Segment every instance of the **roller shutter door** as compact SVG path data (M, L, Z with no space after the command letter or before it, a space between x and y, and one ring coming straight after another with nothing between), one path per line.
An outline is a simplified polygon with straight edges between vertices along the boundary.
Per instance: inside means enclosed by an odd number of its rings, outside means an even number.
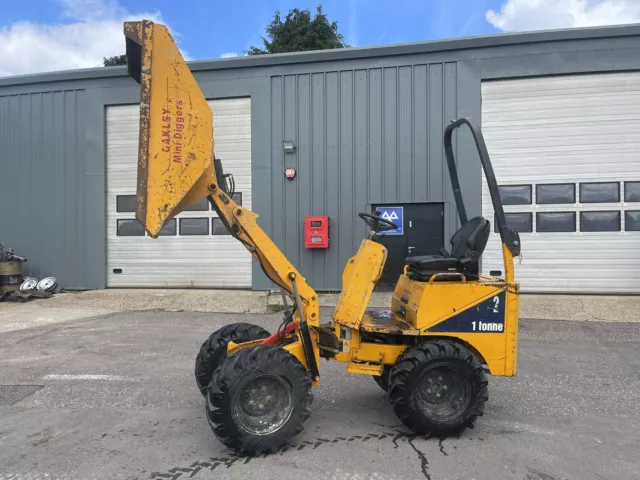
M510 224L520 230L522 242L522 260L514 269L524 292L639 293L640 287L640 72L563 76L484 82L482 86L482 126ZM500 243L497 233L493 233L483 257L483 271L502 270ZM494 223L494 214L486 184L483 179L483 215Z
M108 249L107 282L108 287L192 287L251 288L251 256L241 244L228 234L206 201L196 206L191 210L181 213L156 240L143 236L140 226L134 219L137 165L139 105L108 107L106 112L107 144L107 240ZM222 159L225 173L233 173L236 184L236 200L251 210L251 103L249 98L209 101L214 117L215 148L217 156Z

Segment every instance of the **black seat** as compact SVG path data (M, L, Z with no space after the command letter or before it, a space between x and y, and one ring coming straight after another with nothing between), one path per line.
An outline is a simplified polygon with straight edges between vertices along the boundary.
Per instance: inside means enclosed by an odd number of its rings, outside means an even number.
M440 255L417 256L406 258L407 274L411 279L419 281L427 281L435 274L457 272L464 274L468 280L477 280L479 271L479 260L487 244L490 232L490 222L484 218L479 216L470 220L464 225L452 236L450 241L452 249L450 254L443 248ZM441 276L436 280L459 280L457 276Z

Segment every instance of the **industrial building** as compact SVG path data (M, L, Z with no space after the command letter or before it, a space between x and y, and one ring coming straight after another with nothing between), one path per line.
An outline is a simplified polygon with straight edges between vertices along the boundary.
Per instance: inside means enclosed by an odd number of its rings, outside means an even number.
M342 266L355 252L367 229L356 213L381 208L400 222L401 230L382 239L390 251L384 279L399 275L406 256L437 253L459 226L444 160L442 134L449 120L466 115L481 124L501 189L508 222L521 233L523 255L515 271L524 292L640 293L640 111L640 25L490 36L400 45L226 59L189 63L213 110L216 153L236 181L236 199L260 215L260 224L317 290L340 290ZM195 205L167 225L157 241L147 237L134 219L137 156L139 87L121 66L3 78L0 86L0 241L27 256L26 273L41 278L52 274L68 289L99 289L113 287L236 288L268 289L271 285L241 244L229 236L206 201ZM464 132L455 139L464 199L472 216L481 215L493 221L493 212L470 135ZM303 227L307 216L329 217L328 248L306 248ZM482 260L484 271L502 269L497 233L493 234Z

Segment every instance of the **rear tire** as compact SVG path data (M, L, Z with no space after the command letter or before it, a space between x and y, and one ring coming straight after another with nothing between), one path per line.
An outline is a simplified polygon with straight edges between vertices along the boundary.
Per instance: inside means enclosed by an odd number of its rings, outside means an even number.
M389 380L391 367L389 366L385 366L382 375L378 376L373 376L373 378L376 383L380 388L386 392L388 392L389 388Z
M217 369L227 356L227 346L230 341L240 343L265 338L270 335L268 331L259 326L247 323L235 323L223 327L212 333L209 337L202 345L195 361L195 375L196 383L202 395L206 395L206 390L211 380L213 373Z
M275 452L303 429L303 424L310 415L310 408L313 398L311 391L311 381L305 369L298 359L282 348L264 345L244 349L226 359L214 374L207 393L206 412L209 423L216 437L226 446L243 455L256 455Z
M390 374L389 395L397 415L404 424L416 433L442 436L455 435L468 427L472 427L476 419L484 413L485 403L488 399L488 382L482 366L476 357L465 346L446 340L437 340L407 349L397 361Z

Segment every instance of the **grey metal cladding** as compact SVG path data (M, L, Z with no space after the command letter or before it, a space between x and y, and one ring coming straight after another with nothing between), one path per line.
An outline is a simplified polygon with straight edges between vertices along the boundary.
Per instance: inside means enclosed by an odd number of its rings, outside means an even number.
M207 98L252 97L252 179L253 209L260 215L259 222L316 289L329 290L340 289L340 274L346 259L356 251L367 227L355 216L373 203L444 202L444 237L448 240L459 224L443 159L442 132L448 120L465 115L481 120L481 82L492 79L586 72L640 70L640 25L482 37L369 48L287 54L189 63ZM23 76L0 79L0 204L9 206L20 200L20 210L0 208L0 240L28 255L27 272L35 276L55 275L66 288L104 288L106 283L105 106L137 103L140 89L121 66ZM481 213L481 170L469 133L459 130L454 139L463 194L470 218ZM302 218L314 214L331 216L329 250L308 250L303 247ZM252 288L263 289L273 286L254 263ZM294 140L297 149L294 155L283 152L282 140ZM295 167L299 175L292 181L285 180L284 167Z
M584 41L625 42L631 37L640 36L640 24L572 29L564 29L460 38L380 46L330 50L311 52L298 52L273 55L249 56L226 59L194 61L188 63L193 72L217 70L230 70L335 61L346 61L367 60L400 55L449 54L456 51L477 52L473 57L486 59L488 50L498 51L501 47L531 49L534 53L540 44L555 44ZM101 67L97 68L24 75L14 77L0 78L0 86L18 84L27 84L84 79L109 78L126 77L125 67Z
M339 290L343 265L354 253L367 230L357 216L357 212L369 210L372 203L443 202L447 200L445 183L449 183L443 160L442 134L446 123L457 114L456 63L438 63L352 70L340 70L292 75L271 76L271 234L273 239L314 287L320 290ZM308 215L327 215L330 219L330 246L328 250L303 249L302 218ZM296 180L288 181L283 171L290 166L297 170ZM296 152L285 153L282 146L285 140L295 142Z
M96 211L89 214L86 209L93 205L88 197L105 195L103 191L91 190L90 173L83 162L86 128L87 97L85 91L72 89L28 94L0 96L0 192L2 192L0 214L0 241L28 258L24 273L35 277L54 276L64 288L83 288L100 285L85 266L85 261L93 247L91 226L86 221L92 216L102 222L102 211Z

